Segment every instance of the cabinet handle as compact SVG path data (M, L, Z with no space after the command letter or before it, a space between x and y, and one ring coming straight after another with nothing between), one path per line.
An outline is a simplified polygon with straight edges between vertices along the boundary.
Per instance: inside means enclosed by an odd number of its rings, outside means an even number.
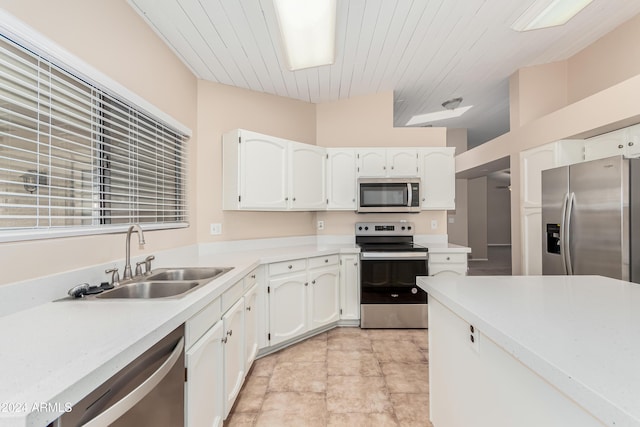
M288 265L288 269L292 269L292 265Z
M330 261L327 259L325 259L325 263L328 263Z
M394 166L391 166L392 171L394 168Z
M256 275L254 274L250 276L252 277L250 278L255 279L256 277Z
M358 263L356 262L352 265L357 266L358 266Z
M294 196L292 200L293 201L294 201L295 203L296 199Z
M228 340L228 339L229 338L225 337L221 339L221 342L224 344L226 344Z
M288 201L290 199L287 197L285 197L285 201Z
M621 144L619 144L618 147L620 149L622 149L624 146Z
M316 280L314 280L313 279L312 284L316 284Z
M251 306L249 306L247 307L246 308L247 311L251 311Z
M305 282L304 286L308 286L308 282Z
M634 142L630 141L629 143L628 141L628 146L633 146L634 144Z
M232 334L232 330L230 330L227 332L227 336L231 336Z
M446 259L448 262L450 259L450 258L448 255Z

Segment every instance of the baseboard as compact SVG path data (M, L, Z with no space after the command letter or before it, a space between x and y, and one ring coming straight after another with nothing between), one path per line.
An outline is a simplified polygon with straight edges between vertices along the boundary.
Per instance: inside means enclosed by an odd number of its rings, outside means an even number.
M513 245L510 243L504 243L500 244L501 243L497 244L487 244L488 247L510 247Z
M472 258L468 260L469 262L476 261L488 261L488 258Z

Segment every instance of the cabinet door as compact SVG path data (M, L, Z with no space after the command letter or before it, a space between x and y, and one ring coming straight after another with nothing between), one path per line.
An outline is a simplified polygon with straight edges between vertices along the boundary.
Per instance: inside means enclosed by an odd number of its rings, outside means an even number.
M290 142L291 159L290 163L289 186L290 190L289 199L289 205L292 209L309 210L323 210L326 206L325 177L325 171L326 151L324 148L300 143Z
M610 157L613 156L626 154L625 151L626 140L625 129L621 129L616 131L601 135L585 140L584 149L584 156L586 161Z
M522 208L521 214L522 222L522 255L522 273L525 275L538 275L542 274L542 265L543 237L541 207L531 207L527 208Z
M386 168L386 149L366 149L356 151L357 163L357 177L385 177L387 173Z
M257 354L258 348L258 285L256 284L244 295L245 313L245 364L244 369L247 374Z
M311 270L309 276L309 297L310 329L314 329L339 320L339 270L337 266L336 267L327 269Z
M541 206L541 171L555 167L556 159L556 145L552 143L529 150L524 151L520 153L521 175L521 202L523 206L530 206L537 207Z
M356 162L354 150L328 149L327 172L327 192L328 204L327 208L333 210L355 210L357 206L356 201Z
M274 345L286 340L300 335L308 330L307 315L307 289L308 285L306 272L290 275L270 280L268 289L269 305L270 345Z
M224 418L222 376L223 378L223 346L222 342L223 332L223 322L219 321L202 336L185 354L185 360L187 371L187 379L185 387L186 409L186 426L222 427Z
M420 156L421 164L422 192L422 204L421 206L423 210L443 210L447 209L451 210L455 209L455 161L454 156L455 152L455 148L430 148L421 150Z
M287 209L287 177L288 141L252 132L241 131L240 154L240 205L241 209Z
M415 177L419 176L418 159L417 150L401 150L389 149L386 154L387 158L387 175L390 177Z
M640 125L635 125L625 129L625 142L626 146L625 148L626 152L626 156L631 157L636 157L640 156Z
M359 259L358 255L345 255L341 257L340 276L340 298L341 302L340 315L341 319L356 320L360 318L360 304L359 291L360 287L359 274Z
M244 336L244 300L242 297L237 303L232 306L222 319L224 327L224 400L225 419L229 413L238 394L242 386L245 374L244 365L245 367L244 350L245 343Z

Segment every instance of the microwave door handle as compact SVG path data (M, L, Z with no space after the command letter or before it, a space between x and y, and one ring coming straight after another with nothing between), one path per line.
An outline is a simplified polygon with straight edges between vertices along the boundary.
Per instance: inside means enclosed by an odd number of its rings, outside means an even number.
M407 184L408 198L408 202L407 206L410 207L412 206L412 189L411 184L409 181Z

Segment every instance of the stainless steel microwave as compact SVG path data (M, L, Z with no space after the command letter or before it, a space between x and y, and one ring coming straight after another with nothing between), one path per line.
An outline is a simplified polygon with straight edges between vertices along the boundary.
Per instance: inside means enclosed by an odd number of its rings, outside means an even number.
M421 194L421 182L419 178L360 178L358 181L358 213L397 213L418 212L422 209L420 208Z

